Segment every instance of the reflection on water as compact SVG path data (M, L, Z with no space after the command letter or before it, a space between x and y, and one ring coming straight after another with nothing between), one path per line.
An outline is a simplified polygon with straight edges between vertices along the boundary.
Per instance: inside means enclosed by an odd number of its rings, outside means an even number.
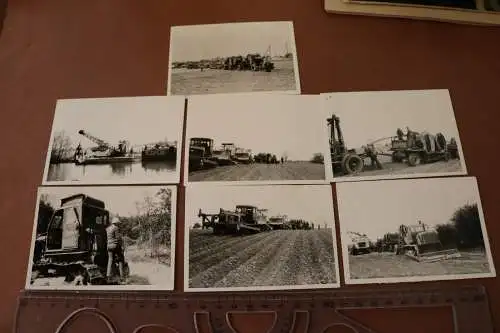
M125 180L123 181L170 181L176 174L176 167L175 162L121 162L117 163L92 165L76 165L73 163L50 164L48 172L48 181L95 181L99 182Z

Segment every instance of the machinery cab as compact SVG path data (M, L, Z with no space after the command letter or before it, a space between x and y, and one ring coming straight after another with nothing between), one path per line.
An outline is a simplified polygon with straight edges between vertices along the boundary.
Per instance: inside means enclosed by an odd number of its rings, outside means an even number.
M103 202L83 194L78 194L61 199L61 207L54 212L47 228L43 260L53 263L61 262L63 263L80 261L105 262L107 254L106 249L107 244L106 233L106 229L109 224L109 212L106 210Z
M254 224L264 224L267 222L264 214L265 210L263 209L258 209L257 207L249 205L237 205L236 208L236 212L241 215L242 215L242 221L243 223Z
M213 151L214 145L214 140L209 138L191 138L190 141L190 148L194 147L198 147L203 149L204 151L204 156L207 157L211 156Z

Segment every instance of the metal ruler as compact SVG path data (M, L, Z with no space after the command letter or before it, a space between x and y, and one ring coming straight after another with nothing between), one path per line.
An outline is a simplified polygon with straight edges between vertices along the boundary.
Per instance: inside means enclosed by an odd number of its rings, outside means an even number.
M271 314L275 323L269 327L268 333L317 333L324 332L330 327L343 327L343 332L373 333L374 331L340 312L348 309L442 307L450 307L453 312L455 333L494 333L486 291L483 286L471 286L415 287L404 289L400 287L381 286L376 289L357 289L310 291L203 293L158 292L57 292L27 291L20 293L14 333L53 333L72 332L71 325L85 315L95 316L101 320L110 333L140 333L149 327L164 328L164 332L179 333L233 333L239 331L233 327L231 316L236 313ZM241 333L249 332L260 333L250 330Z

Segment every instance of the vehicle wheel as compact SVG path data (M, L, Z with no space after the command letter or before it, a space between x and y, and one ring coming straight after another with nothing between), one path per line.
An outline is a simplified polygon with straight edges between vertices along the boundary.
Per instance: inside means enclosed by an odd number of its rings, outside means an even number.
M364 164L362 158L357 155L353 154L349 154L344 157L342 166L343 168L343 172L346 174L357 174L363 170Z
M415 166L421 163L421 158L419 154L415 153L411 153L408 157L408 164L411 166Z

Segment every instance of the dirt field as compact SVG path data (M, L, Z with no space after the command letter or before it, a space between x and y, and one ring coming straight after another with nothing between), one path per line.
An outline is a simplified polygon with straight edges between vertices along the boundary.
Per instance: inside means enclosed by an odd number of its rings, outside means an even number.
M405 174L440 173L453 172L457 172L462 170L462 166L460 160L449 160L448 162L442 161L427 164L423 164L413 167L409 166L405 163L394 163L384 156L385 157L378 157L383 166L383 169L379 170L372 167L369 159L365 159L365 170L357 176L368 176L385 175L390 174L392 175ZM337 177L349 177L345 175L334 175Z
M287 162L283 164L257 164L226 166L221 166L214 169L198 171L189 173L189 181L251 181L274 180L321 180L325 179L325 170L323 164L313 163L305 161L303 162Z
M173 69L171 76L171 95L198 94L225 93L269 91L284 91L295 90L297 88L292 60L275 61L275 69L271 72L233 71L206 69L205 70Z
M461 252L462 257L454 259L444 260L440 262L428 263L420 263L409 258L403 255L396 255L392 253L373 253L355 256L349 255L349 266L352 279L380 278L397 277L423 276L440 275L468 274L475 273L485 273L489 272L489 268L487 258L485 254L480 252Z
M288 230L264 232L255 235L241 236L214 236L211 231L191 230L189 236L189 286L193 288L209 288L267 286L302 285L336 283L336 277L334 259L333 242L331 230Z
M154 285L160 288L171 287L171 269L169 265L159 262L152 258L146 257L143 251L132 247L126 250L125 256L130 268L130 275L127 284L130 285ZM64 277L53 277L47 278L45 277L36 279L32 286L48 286L59 287L68 285L64 281ZM85 286L81 286L81 288L85 288Z

